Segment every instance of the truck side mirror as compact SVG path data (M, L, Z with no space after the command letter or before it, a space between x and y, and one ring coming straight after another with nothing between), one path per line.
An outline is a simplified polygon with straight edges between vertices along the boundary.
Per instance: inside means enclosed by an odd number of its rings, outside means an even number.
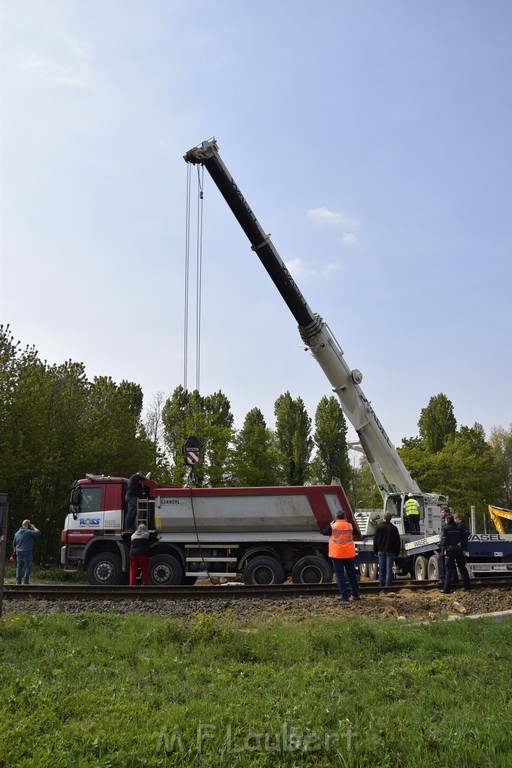
M74 516L72 517L76 520L81 508L82 493L80 486L76 486L72 488L70 503L68 508L68 512Z

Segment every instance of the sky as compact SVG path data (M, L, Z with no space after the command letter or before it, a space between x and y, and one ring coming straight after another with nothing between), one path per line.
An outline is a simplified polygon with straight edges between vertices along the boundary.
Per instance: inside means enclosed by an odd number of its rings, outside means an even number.
M24 345L34 345L47 363L84 362L88 378L103 375L140 384L148 407L160 391L167 397L181 383L206 395L221 390L230 401L237 429L248 411L257 406L273 428L275 399L285 392L302 399L312 420L321 397L332 394L321 368L302 347L295 322L208 174L204 176L201 237L200 376L197 380L196 339L197 171L193 169L191 236L187 235L187 149L215 136L221 157L297 282L310 307L326 320L343 349L348 366L363 371L362 388L394 444L418 435L418 419L432 397L442 392L451 400L458 426L482 425L488 438L492 427L512 424L512 213L512 5L506 0L257 0L1 0L0 265L0 319ZM184 356L185 264L190 249L187 382Z

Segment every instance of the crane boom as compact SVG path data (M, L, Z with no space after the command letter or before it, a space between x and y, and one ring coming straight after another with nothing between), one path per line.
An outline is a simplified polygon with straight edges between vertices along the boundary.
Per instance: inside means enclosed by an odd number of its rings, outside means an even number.
M321 316L312 311L269 237L263 229L219 155L217 142L212 139L188 151L184 156L185 161L192 164L199 164L205 167L241 226L256 253L297 322L302 341L322 368L339 400L346 416L356 431L375 480L384 499L390 494L421 494L419 487L410 475L360 386L362 375L359 370L351 370L344 359L343 351L326 323Z

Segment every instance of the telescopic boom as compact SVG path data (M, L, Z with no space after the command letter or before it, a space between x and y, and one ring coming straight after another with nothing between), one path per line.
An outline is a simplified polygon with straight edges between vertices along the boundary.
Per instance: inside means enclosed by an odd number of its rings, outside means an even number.
M392 493L421 495L421 491L410 475L359 385L363 377L359 369L351 370L346 363L340 346L327 325L320 315L313 313L269 237L264 231L222 160L214 138L188 151L184 157L187 163L204 165L250 241L251 245L280 293L298 324L301 339L324 371L334 391L339 397L343 411L356 431L378 487L384 500Z

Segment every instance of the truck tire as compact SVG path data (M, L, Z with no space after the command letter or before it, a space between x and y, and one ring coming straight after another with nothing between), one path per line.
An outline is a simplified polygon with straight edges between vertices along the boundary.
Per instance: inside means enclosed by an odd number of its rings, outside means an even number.
M291 575L293 584L312 584L329 583L332 581L333 573L329 563L323 558L317 555L309 555L301 558L296 562L292 569Z
M416 580L427 580L428 576L428 562L426 557L419 555L416 559L414 565L414 576Z
M101 552L92 557L87 566L87 574L88 580L91 585L103 585L108 586L121 584L123 576L121 560L119 556L111 552Z
M279 585L283 583L284 577L284 570L282 565L276 559L269 556L259 556L249 561L244 570L244 584L249 585L260 585L264 586L271 585Z
M370 580L377 580L378 578L378 563L377 563L371 562L373 563L369 563L368 571L369 575Z
M439 580L439 567L438 558L436 554L432 554L428 561L428 580Z
M181 584L183 579L183 567L177 558L171 555L162 553L154 555L150 559L150 584L157 585L168 586Z

